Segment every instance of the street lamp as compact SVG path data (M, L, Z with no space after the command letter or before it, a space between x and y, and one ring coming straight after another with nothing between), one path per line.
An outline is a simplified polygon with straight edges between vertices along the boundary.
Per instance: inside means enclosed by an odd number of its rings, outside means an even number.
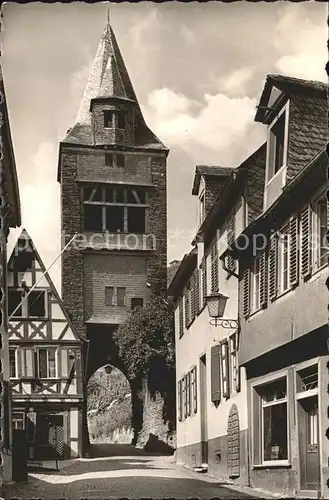
M228 297L220 293L214 293L206 297L206 302L208 309L209 315L212 319L210 320L210 324L214 326L221 326L224 328L229 328L233 329L238 328L239 324L238 320L234 319L230 319L222 318L225 310L226 304Z

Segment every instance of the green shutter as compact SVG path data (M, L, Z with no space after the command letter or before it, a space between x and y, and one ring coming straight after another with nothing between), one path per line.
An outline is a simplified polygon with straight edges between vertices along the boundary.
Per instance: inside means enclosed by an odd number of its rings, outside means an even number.
M304 279L308 278L311 273L311 237L311 232L312 228L311 219L312 213L310 204L308 205L301 211L301 273Z
M222 389L223 397L225 398L229 398L230 394L230 368L229 364L228 347L228 342L226 339L221 342L220 346L221 354L221 367L222 385ZM224 362L226 366L226 372L225 374L224 367ZM226 389L225 386L225 382L226 384Z
M211 401L216 403L220 401L221 397L221 390L220 383L221 385L220 374L220 346L219 345L211 347Z
M298 220L296 216L291 218L289 225L289 232L290 242L289 240L290 248L290 260L289 265L290 285L295 287L298 283L299 272L299 268L298 264L299 260L298 241L299 241L298 234Z
M235 238L235 211L233 211L228 219L227 226L227 244L230 249L232 249ZM236 260L229 254L227 258L227 267L230 271L235 272L236 268Z
M184 319L183 302L183 298L182 295L179 299L178 307L179 317L179 337L183 337L182 336L184 332Z
M190 416L191 414L192 403L191 384L191 372L188 372L186 376L187 392L187 415Z
M196 314L198 314L199 313L201 309L200 300L200 274L199 269L196 269L195 274L195 298Z
M207 258L203 257L202 268L202 307L204 307L206 303L207 291L207 264L206 259Z
M218 283L218 254L217 245L217 241L216 238L212 246L211 253L211 293L218 292L219 281Z

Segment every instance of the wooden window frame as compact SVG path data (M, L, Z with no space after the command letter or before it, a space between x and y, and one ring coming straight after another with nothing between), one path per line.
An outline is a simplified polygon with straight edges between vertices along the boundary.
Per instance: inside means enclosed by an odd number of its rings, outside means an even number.
M253 258L252 267L250 275L250 304L249 309L251 314L261 309L261 256L257 256Z
M10 379L19 379L20 377L18 371L18 347L10 346L9 347L9 365ZM11 367L10 352L14 352L15 360L15 376L12 376L11 373Z
M142 186L134 186L113 184L107 185L86 183L81 189L81 198L84 206L97 206L101 208L102 217L101 224L101 231L97 229L94 232L104 232L108 231L112 234L147 234L149 205L149 192ZM122 230L112 231L107 230L107 207L121 207L123 210L123 221ZM133 232L129 230L129 222L128 211L135 208L144 209L144 233L139 233ZM113 201L106 201L106 192L110 187L113 191ZM128 202L128 193L130 189L134 195L135 202L132 203ZM145 195L145 203L141 203L138 193L139 190L143 191ZM85 196L85 190L87 189L91 190L89 196ZM94 200L96 193L97 193L100 200ZM88 228L87 232L92 232L94 230ZM120 194L120 201L118 201L118 194Z
M22 422L23 426L22 425L22 430L25 430L26 428L26 423L25 412L20 410L13 410L12 413L11 424L12 422L12 429L18 429L16 428L18 427L14 426L14 422ZM21 420L17 419L15 419L14 415L21 415Z
M220 352L221 374L221 385L222 383L221 391L224 399L228 399L230 396L230 363L229 352L228 341L229 340L225 339L220 342Z
M287 162L288 144L289 118L289 109L290 111L289 101L287 101L277 115L268 126L267 135L266 167L266 186L268 186L274 178L276 178L283 169L286 168ZM283 155L283 162L281 166L275 171L274 162L275 164L275 156L273 153L273 134L272 130L276 125L279 120L282 119L282 115L285 115L284 132Z
M312 272L315 272L319 270L328 266L329 254L328 245L323 246L323 241L321 241L321 227L319 212L319 208L320 202L325 202L326 206L326 219L328 222L328 211L329 209L328 204L328 200L326 192L322 192L311 204L312 213L311 218L311 228L315 228L313 233L316 238L315 245L313 240L312 242L311 249L312 254L311 261ZM327 249L322 256L320 255L321 249ZM325 263L321 263L321 259L325 259ZM327 226L326 231L327 232L329 228Z
M290 430L289 426L290 416L289 392L290 390L287 370L285 370L274 375L265 376L263 379L251 384L252 404L252 427L251 431L252 445L252 458L254 467L261 466L271 467L290 466ZM281 460L264 460L264 445L263 438L264 434L263 415L263 408L285 402L287 410L287 459ZM259 392L262 388L283 379L286 381L286 397L272 403L267 403L263 404L262 397Z
M29 315L29 297L31 297L30 293L25 299L25 295L24 291L19 289L19 287L9 287L9 289L21 293L21 304L20 306L22 315L17 315L17 313L12 317L12 321L21 318L30 318L34 320L43 320L48 319L49 315L48 300L48 292L47 288L38 287L34 288L32 292L39 292L44 294L44 303L45 315L41 316L33 316Z
M55 346L44 345L46 346L38 346L36 349L37 367L36 365L37 376L36 378L45 380L48 379L57 379L58 377L58 346L54 347ZM41 377L40 374L40 361L39 354L41 350L46 350L47 352L47 376L45 377ZM49 349L54 349L55 351L54 359L55 361L55 375L53 376L49 376ZM33 361L33 356L32 358L32 363Z
M289 223L287 223L280 229L278 238L277 253L277 294L281 295L291 290L292 286L290 280L290 272L291 250L291 239ZM284 276L286 272L287 284L284 283ZM286 258L286 268L283 264L284 258Z

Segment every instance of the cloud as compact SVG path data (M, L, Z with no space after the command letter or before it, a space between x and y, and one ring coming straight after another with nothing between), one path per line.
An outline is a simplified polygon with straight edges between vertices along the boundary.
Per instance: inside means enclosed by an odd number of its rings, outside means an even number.
M324 19L322 26L312 21L305 6L300 4L286 5L283 10L283 14L277 25L275 35L273 41L274 47L280 52L284 54L276 61L275 66L281 73L292 76L301 78L327 81L327 77L324 68L329 55L326 46L326 28Z
M153 91L149 96L145 113L150 123L158 135L170 146L178 145L187 151L192 152L200 147L216 151L218 155L221 150L231 148L237 142L243 139L248 129L253 122L256 101L248 97L231 98L222 93L214 95L205 94L203 104L188 98L184 95L176 93L172 89L163 88Z
M217 79L218 89L228 95L232 96L241 95L245 94L245 90L246 84L250 81L253 76L255 71L255 67L243 67L236 70L227 75L224 75Z

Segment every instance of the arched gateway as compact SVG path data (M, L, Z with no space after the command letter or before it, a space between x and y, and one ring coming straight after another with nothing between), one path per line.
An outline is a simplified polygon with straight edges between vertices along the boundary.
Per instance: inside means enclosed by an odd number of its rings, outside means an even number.
M111 26L107 24L101 39L76 121L60 144L58 168L58 178L61 188L61 209L62 233L66 243L76 233L76 237L69 251L65 251L62 258L62 293L65 306L77 332L84 339L83 368L84 388L90 375L102 365L109 363L125 372L112 339L113 332L128 316L134 307L144 305L156 289L167 287L164 280L159 280L159 275L166 276L166 162L168 150L146 125ZM133 406L139 412L137 396L138 385L132 389ZM84 443L83 454L87 451Z

